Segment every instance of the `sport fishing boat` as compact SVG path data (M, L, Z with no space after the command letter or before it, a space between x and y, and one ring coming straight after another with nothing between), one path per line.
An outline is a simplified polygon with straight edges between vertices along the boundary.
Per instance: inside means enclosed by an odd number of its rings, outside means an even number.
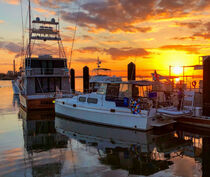
M127 82L105 82L101 83L100 87L96 92L88 93L90 94L79 95L69 98L55 99L55 111L56 115L76 120L117 127L130 129L141 130L145 131L151 129L155 126L162 126L173 123L171 121L165 120L159 121L161 120L156 119L156 109L153 104L153 100L148 96L153 82L147 81L131 81Z
M26 57L24 61L24 70L21 77L20 90L20 103L23 108L28 109L54 109L54 104L51 102L57 97L66 97L71 96L70 91L69 71L67 67L67 61L65 53L59 31L59 23L53 17L50 21L42 20L38 17L31 23L30 4L29 0L29 41L26 54ZM40 41L44 43L42 47L39 43L39 50L35 50L34 55L32 49L34 50L37 41ZM51 41L54 45L56 41L57 47L49 48L50 44L45 43ZM52 54L42 54L50 51L50 49ZM38 53L42 53L36 56L34 56ZM33 41L33 47L31 46Z

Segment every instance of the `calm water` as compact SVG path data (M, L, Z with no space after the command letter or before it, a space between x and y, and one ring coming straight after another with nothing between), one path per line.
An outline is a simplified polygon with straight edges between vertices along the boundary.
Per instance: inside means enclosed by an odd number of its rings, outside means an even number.
M18 108L18 98L12 95L11 81L0 81L0 176L29 176L40 177L45 176L96 177L114 177L137 176L153 176L157 177L168 176L176 177L181 176L185 177L210 176L210 137L207 132L196 131L192 131L185 127L184 129L179 127L174 130L169 130L161 132L162 133L153 131L145 133L119 129L116 129L88 124L80 123L56 117L50 112L33 112L27 113Z

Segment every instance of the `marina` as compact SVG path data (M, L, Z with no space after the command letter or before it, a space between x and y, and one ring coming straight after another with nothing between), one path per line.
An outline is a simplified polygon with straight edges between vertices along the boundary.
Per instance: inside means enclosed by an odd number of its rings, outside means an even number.
M208 157L210 152L209 149L209 131L197 130L189 126L186 127L178 125L174 129L158 130L143 132L97 125L65 119L61 117L55 117L50 111L32 112L26 112L17 106L17 101L14 102L12 94L12 85L10 81L0 81L0 95L8 95L7 100L0 104L1 108L0 119L1 123L0 128L1 131L0 136L1 141L0 148L1 159L0 174L2 176L61 176L85 176L89 175L94 176L108 176L113 175L118 177L132 175L137 176L141 175L146 176L205 176L209 176L210 172L208 167L209 163ZM186 168L183 168L183 163Z
M121 1L103 0L99 2L92 0L82 1L78 0L68 1L34 1L28 0L15 2L5 1L0 2L0 14L7 12L8 18L0 18L0 25L6 35L0 36L0 52L1 56L0 67L0 134L0 176L5 177L112 177L140 177L144 176L155 177L210 177L210 49L208 42L210 38L208 17L209 3L204 0L200 2L152 0L147 2L142 0L127 0ZM17 16L17 4L20 8L20 16ZM14 26L15 22L20 27Z

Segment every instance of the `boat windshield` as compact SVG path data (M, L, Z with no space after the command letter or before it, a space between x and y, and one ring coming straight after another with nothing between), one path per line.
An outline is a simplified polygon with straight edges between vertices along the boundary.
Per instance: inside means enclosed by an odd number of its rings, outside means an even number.
M102 83L97 91L98 94L102 94L107 96L105 97L109 100L118 99L122 99L126 97L129 98L144 97L148 97L148 94L152 91L152 87L151 85L147 86L141 86L133 84L123 83Z
M98 90L97 91L98 94L105 95L106 93L107 88L107 84L100 84L100 86Z

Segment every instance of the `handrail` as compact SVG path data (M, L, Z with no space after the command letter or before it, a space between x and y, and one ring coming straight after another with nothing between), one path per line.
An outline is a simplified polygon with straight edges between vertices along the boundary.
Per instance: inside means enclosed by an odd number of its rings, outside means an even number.
M25 69L25 73L27 76L40 75L57 75L55 74L60 75L67 76L68 74L68 69L66 68L27 68Z

